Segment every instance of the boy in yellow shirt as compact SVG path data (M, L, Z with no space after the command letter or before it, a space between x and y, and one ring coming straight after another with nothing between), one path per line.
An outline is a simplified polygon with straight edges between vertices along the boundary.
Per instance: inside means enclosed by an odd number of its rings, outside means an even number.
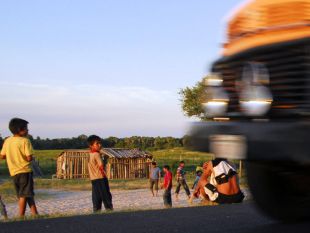
M19 209L19 213L20 217L24 217L27 203L30 208L32 215L36 215L38 214L34 198L34 187L33 176L30 164L33 158L33 149L30 141L27 137L28 133L28 122L25 120L17 118L13 118L9 123L9 128L13 135L5 140L1 151L1 155L2 159L6 159L10 174L13 179L13 183L15 188L18 199Z

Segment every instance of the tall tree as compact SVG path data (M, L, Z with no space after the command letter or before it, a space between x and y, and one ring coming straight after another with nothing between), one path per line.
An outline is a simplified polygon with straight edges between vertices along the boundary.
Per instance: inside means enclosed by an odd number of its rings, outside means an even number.
M186 87L180 90L179 95L180 93L181 99L181 103L182 109L185 115L189 117L197 117L204 121L205 118L204 111L201 104L205 96L205 86L203 85L203 81L199 81L192 87Z

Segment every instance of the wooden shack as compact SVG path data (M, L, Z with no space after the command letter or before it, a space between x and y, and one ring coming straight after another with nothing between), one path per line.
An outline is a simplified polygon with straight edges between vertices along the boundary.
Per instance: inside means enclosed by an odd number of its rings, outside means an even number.
M106 172L109 179L126 179L141 178L145 178L149 176L150 166L152 159L152 155L146 152L136 149L105 148L101 150L102 158L104 162ZM81 179L89 177L88 166L89 150L64 150L59 156L57 160L57 170L55 176L59 179Z

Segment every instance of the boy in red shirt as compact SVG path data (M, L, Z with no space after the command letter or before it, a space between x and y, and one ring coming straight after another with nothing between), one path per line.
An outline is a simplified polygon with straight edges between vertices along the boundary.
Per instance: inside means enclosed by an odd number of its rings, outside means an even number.
M165 165L163 168L164 174L165 172L164 178L164 182L162 186L165 190L164 191L163 198L164 202L164 206L167 208L171 208L172 206L171 190L172 188L172 174L168 165Z

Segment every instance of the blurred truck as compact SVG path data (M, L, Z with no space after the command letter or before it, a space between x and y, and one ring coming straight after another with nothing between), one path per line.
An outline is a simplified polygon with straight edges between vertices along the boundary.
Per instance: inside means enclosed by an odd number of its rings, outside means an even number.
M230 17L227 27L227 40L223 47L221 56L212 66L210 75L204 80L205 88L205 94L203 104L207 121L193 124L191 131L191 143L194 148L201 151L212 151L217 157L226 157L232 159L245 159L248 183L256 203L268 214L281 220L309 219L310 215L310 0L258 0L248 2L240 8Z

